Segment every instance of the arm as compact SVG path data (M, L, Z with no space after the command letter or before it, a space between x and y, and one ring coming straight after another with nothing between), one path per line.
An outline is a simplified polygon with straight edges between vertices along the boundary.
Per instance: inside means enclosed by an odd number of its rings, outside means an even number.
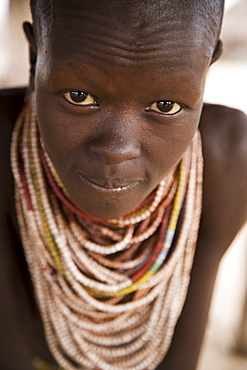
M11 173L9 153L12 129L21 104L23 99L23 94L21 90L5 90L0 92L0 166L1 170L0 193L0 368L6 370L15 370L20 369L31 370L31 362L25 334L26 329L24 324L26 319L23 309L24 305L24 294L23 282L20 271L20 261L19 256L16 251L20 245L15 220L14 191L13 182Z
M166 357L157 370L195 370L207 320L214 284L219 264L222 256L239 230L246 220L247 212L247 119L243 113L229 108L219 106L205 105L201 116L200 129L202 134L204 162L203 209L195 258L192 271L190 286L183 311L177 324L172 344Z

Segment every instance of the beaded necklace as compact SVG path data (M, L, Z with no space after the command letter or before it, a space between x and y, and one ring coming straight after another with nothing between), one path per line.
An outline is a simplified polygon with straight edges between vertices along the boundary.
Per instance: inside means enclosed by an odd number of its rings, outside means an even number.
M63 187L49 158L43 149L36 122L35 103L35 93L29 93L15 127L12 140L11 159L16 191L16 208L24 249L44 327L47 342L56 361L65 370L84 369L120 370L124 369L133 370L155 369L163 359L170 345L175 327L186 297L197 237L201 208L202 176L203 169L200 136L197 132L190 146L177 167L160 184L154 193L134 212L124 217L106 221L93 220L85 215L71 203Z

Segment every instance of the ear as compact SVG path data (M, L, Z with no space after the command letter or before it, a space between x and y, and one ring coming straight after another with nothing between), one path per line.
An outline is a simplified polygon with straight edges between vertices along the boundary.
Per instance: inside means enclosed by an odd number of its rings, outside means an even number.
M217 61L220 57L222 55L223 49L223 42L220 40L218 40L218 41L215 48L211 61L210 65Z
M24 22L23 25L23 29L27 38L29 45L29 53L30 73L30 85L33 90L34 88L34 83L35 71L37 55L37 46L34 33L33 26L28 22Z

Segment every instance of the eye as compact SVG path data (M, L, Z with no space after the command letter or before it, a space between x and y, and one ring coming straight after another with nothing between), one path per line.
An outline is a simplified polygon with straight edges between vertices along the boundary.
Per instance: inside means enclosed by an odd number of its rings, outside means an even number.
M150 105L147 109L150 110L155 111L161 114L166 115L173 115L179 112L182 108L178 103L171 101L159 101Z
M81 91L72 91L68 92L63 94L63 95L66 100L70 103L74 105L81 106L98 105L94 97L91 95L85 92Z

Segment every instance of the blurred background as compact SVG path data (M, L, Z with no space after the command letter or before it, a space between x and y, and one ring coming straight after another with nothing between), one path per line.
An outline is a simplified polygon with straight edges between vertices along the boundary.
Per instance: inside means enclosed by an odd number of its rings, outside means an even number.
M239 234L231 247L224 257L220 266L211 307L205 338L197 370L247 370L247 231L246 226ZM247 114L247 0L226 0L225 13L221 37L224 44L224 53L220 60L211 67L208 75L205 92L205 101L220 104L228 105L243 110ZM22 22L30 19L28 0L0 0L0 88L26 85L28 81L28 49L22 29Z

